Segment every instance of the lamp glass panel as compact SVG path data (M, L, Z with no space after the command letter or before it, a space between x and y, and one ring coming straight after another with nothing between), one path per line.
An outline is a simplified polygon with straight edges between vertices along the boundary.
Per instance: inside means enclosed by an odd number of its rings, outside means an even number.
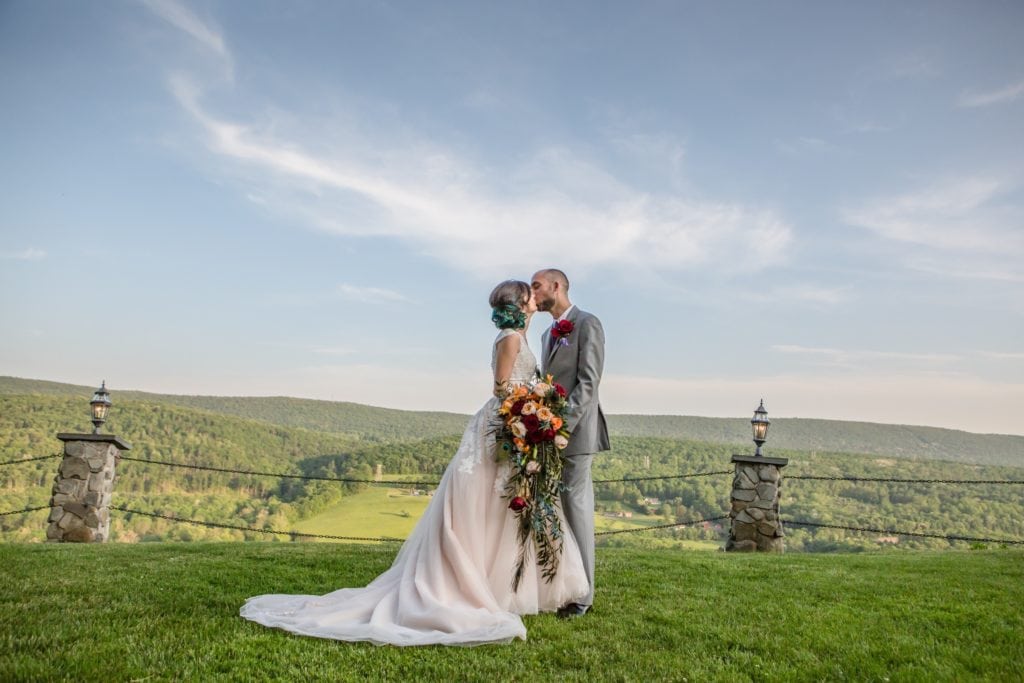
M91 404L94 419L105 420L107 416L109 405L101 402Z
M753 423L753 432L755 440L764 440L767 432L768 424L764 422L757 421Z

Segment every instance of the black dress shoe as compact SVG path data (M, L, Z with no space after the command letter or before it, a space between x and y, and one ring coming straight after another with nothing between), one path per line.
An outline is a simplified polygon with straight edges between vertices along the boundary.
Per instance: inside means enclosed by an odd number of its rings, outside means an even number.
M556 615L562 619L570 619L579 617L584 615L591 609L590 606L577 603L570 603L558 609Z

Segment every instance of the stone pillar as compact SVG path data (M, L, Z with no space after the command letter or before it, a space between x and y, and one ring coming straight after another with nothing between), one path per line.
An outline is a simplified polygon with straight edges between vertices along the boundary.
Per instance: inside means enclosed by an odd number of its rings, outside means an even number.
M732 462L736 464L731 497L731 531L725 547L725 551L755 551L782 552L784 532L779 514L780 491L782 484L781 469L788 464L788 459L741 455L733 455Z
M64 455L56 476L50 502L51 508L46 536L48 542L105 542L109 535L109 510L116 467L121 451L130 450L131 446L113 435L60 433L56 437L64 443Z

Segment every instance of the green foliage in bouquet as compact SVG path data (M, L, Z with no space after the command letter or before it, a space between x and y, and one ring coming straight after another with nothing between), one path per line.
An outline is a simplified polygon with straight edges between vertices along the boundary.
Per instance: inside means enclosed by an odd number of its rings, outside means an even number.
M497 432L499 458L507 458L510 463L510 474L505 493L510 508L517 517L519 550L512 582L513 591L518 589L534 546L537 553L537 561L544 579L549 582L556 576L562 549L563 535L558 510L564 485L561 478L563 462L561 452L568 445L568 431L565 426L566 391L549 376L544 379L506 387L498 411L500 426Z

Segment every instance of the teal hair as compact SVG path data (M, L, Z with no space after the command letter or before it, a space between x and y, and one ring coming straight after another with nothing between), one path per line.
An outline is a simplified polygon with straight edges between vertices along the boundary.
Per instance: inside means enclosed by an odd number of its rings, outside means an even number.
M526 314L520 307L514 304L505 304L492 308L492 314L491 319L498 329L523 329L526 325Z

